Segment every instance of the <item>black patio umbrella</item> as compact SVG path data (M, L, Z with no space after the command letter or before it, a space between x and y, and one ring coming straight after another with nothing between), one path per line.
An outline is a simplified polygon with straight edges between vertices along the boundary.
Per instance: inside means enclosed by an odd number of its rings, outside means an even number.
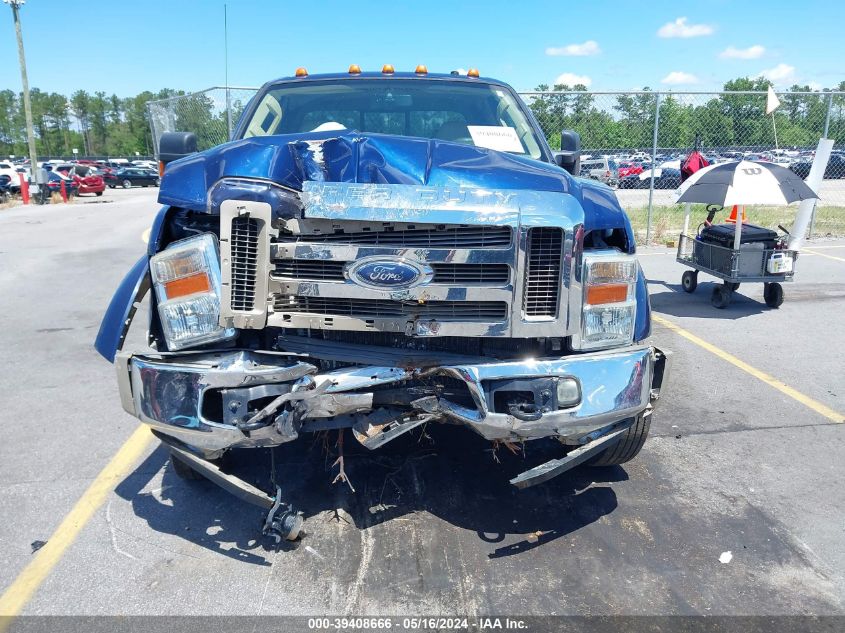
M797 175L785 167L772 163L742 160L711 165L696 172L681 185L677 202L705 203L718 204L723 206L744 205L786 205L796 201L818 197L816 193Z

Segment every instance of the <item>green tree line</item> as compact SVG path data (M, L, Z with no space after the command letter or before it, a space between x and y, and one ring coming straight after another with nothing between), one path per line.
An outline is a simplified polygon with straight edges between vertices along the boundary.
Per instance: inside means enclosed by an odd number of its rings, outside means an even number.
M145 91L133 97L123 98L100 91L91 94L83 90L79 90L68 96L35 88L30 91L36 147L39 156L71 156L73 148L79 149L79 155L100 156L132 156L137 152L143 155L154 154L147 109L147 102L183 94L181 90L163 89L157 92ZM0 91L0 157L11 155L22 156L28 154L22 94L7 89Z
M584 149L644 149L652 147L655 116L656 94L647 87L639 94L598 95L588 92L585 85L555 85L548 94L535 95L529 98L529 104L552 147L559 148L561 129L573 129L580 134ZM692 146L697 135L705 147L745 147L774 146L773 118L765 114L766 94L676 95L661 93L657 147L668 148L687 148ZM778 142L780 146L812 147L816 145L823 132L830 98L830 118L828 135L838 143L845 141L845 95L816 92L810 95L789 95L798 92L812 92L809 86L793 85L787 92L779 94L781 105L775 113ZM766 91L770 83L764 78L737 78L724 84L724 91ZM543 84L536 87L536 92L549 92L550 86ZM845 80L838 85L837 91L845 91Z
M100 91L91 94L81 89L68 96L36 89L31 90L34 129L38 156L70 156L74 147L87 156L129 156L154 154L148 102L182 96L155 107L158 128L196 132L201 150L227 139L226 109L205 92L186 96L183 90L164 89L123 98ZM652 146L656 94L646 87L642 94L596 95L583 86L553 85L542 84L528 101L552 147L558 147L561 129L574 129L581 134L584 149L646 149ZM705 147L774 146L772 118L765 115L766 94L676 95L663 93L660 100L659 148L690 148L698 135ZM810 91L809 86L795 85L780 95L782 104L775 114L779 145L813 147L822 133L828 112L828 99L831 99L829 135L839 143L845 142L845 95L822 92L790 97L790 93ZM0 157L27 154L22 96L9 89L0 91ZM768 80L739 78L724 83L724 91L766 91ZM244 103L235 99L232 104L232 120L236 122ZM845 92L845 80L837 88Z

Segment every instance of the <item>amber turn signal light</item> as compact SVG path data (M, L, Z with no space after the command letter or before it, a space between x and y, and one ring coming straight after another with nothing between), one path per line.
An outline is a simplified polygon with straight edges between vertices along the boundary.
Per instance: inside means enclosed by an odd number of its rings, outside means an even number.
M382 69L382 73L385 74L392 74L396 71L394 71L394 66L391 64L385 64Z
M590 305L598 305L611 303L626 302L628 293L628 284L603 284L601 285L589 286L587 289L587 303Z
M309 75L307 71L304 67L300 67L296 69L295 74L296 77L305 77Z
M353 64L349 66L348 73L351 74L361 74L361 69L359 65L357 64Z
M167 282L163 285L168 299L171 299L197 293L209 292L211 289L211 283L208 275L204 272L201 272Z

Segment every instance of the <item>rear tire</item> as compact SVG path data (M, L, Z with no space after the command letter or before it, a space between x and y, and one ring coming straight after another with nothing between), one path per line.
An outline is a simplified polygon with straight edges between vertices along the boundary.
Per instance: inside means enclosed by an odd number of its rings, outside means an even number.
M683 273L682 278L682 286L685 292L692 293L696 290L697 286L697 271L688 270Z
M641 414L636 419L633 425L626 430L615 444L607 448L590 462L590 466L599 467L621 465L633 459L641 450L649 433L650 425L650 415Z
M132 182L129 180L127 179L122 182L122 187L125 189L130 189L132 186Z
M97 192L94 194L98 197L103 195L103 192L101 191Z

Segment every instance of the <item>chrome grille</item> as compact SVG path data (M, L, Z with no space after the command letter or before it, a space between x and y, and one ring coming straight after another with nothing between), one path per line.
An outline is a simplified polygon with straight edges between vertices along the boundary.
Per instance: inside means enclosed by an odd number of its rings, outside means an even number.
M371 318L411 318L420 317L432 319L487 322L492 321L504 321L507 317L507 303L495 301L432 301L424 303L374 299L362 299L298 296L276 296L273 309L277 312L296 312L335 316L346 316L364 319Z
M430 265L434 271L433 284L448 284L471 285L482 284L499 285L509 282L510 268L507 264L467 264L435 263ZM344 281L344 267L349 263L344 261L318 260L300 260L283 260L276 262L273 272L273 276L287 278L326 281Z
M481 284L504 284L509 281L510 273L510 266L506 264L441 264L431 264L434 271L433 283L466 285Z
M342 261L316 260L283 260L276 262L273 272L274 276L297 279L337 281L341 281L344 279L343 270L348 262Z
M523 299L523 311L526 316L541 316L556 317L558 310L561 275L563 232L561 228L547 227L535 227L528 230L526 272Z
M381 226L373 227L369 230L347 231L339 229L332 233L313 233L297 235L297 241L312 243L352 244L366 246L441 248L444 249L509 247L511 240L511 228L507 226L461 226L429 225L422 227L407 225L402 229L386 224Z
M247 217L236 217L232 218L230 243L231 247L231 296L230 307L233 312L249 312L254 308L256 281L259 227L257 220Z

